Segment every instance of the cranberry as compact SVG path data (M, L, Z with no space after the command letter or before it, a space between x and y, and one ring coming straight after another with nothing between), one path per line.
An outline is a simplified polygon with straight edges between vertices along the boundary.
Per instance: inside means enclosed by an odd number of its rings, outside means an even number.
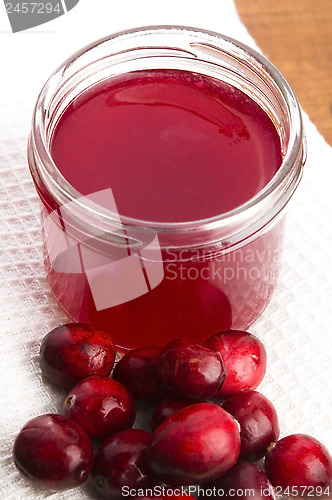
M131 427L134 423L136 411L133 398L125 386L119 382L106 377L89 377L79 382L70 392L67 397L63 407L63 414L67 417L71 418L81 425L91 437L103 440L115 433L121 430Z
M107 376L110 372L113 366L116 352L115 347L108 334L102 330L85 324L72 323L57 327L48 333L43 339L40 352L40 366L43 374L55 384L67 389L73 386L80 380L90 375Z
M165 389L158 378L157 371L157 361L161 348L154 346L147 346L131 350L125 354L117 364L113 372L113 378L124 384L130 391L134 397L145 399L152 400L162 397L165 393Z
M167 418L175 413L181 409L193 404L193 401L184 399L169 397L160 402L154 409L152 413L151 420L151 429L154 430Z
M302 434L292 434L278 441L274 447L267 453L265 461L265 467L266 473L273 485L284 489L288 487L325 487L329 486L332 479L332 458L327 449L318 441L310 436Z
M240 437L238 424L233 417L219 406L211 403L197 403L180 410L165 420L154 432L151 447L150 457L153 470L160 476L162 480L171 485L177 485L196 484L214 479L224 473L234 465L238 458L240 450Z
M209 489L215 489L216 494L213 496L217 497L221 496L230 497L234 500L245 500L249 499L260 500L275 500L276 498L273 487L264 472L255 465L250 462L242 461L238 461L236 465L225 474L212 482L204 484L205 491ZM223 493L218 495L218 490Z
M262 394L256 391L250 390L246 390L233 395L224 402L223 408L234 416L235 419L239 422L241 439L241 451L240 456L241 458L255 461L264 456L271 444L277 441L280 432L278 419L276 411L272 403Z
M184 338L172 340L162 348L157 364L159 377L165 387L175 395L186 398L201 399L207 398L215 395L220 389L226 375L222 358L220 353L202 344L194 342Z
M109 498L122 492L122 488L147 488L152 487L159 481L150 468L148 457L152 435L145 431L136 429L128 429L115 434L105 441L98 450L94 460L92 475L92 481L97 491L105 498Z
M266 352L264 346L258 338L248 332L235 330L229 330L212 336L205 341L208 347L215 349L221 353L226 369L227 376L217 396L227 397L241 390L248 389L254 389L261 383L266 371Z
M34 418L26 423L19 433L15 441L13 451L14 460L17 467L22 473L30 479L37 482L39 486L55 490L61 490L78 486L86 480L91 470L93 457L92 446L86 433L77 423L57 414L47 414Z

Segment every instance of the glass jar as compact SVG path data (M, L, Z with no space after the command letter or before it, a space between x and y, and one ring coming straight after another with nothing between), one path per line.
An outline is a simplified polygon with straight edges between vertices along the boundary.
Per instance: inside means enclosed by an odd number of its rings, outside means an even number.
M52 74L40 93L35 109L28 149L29 166L41 202L46 273L52 290L60 305L72 320L92 323L106 328L119 347L130 348L146 344L162 345L171 338L187 336L201 341L222 329L246 329L262 312L270 300L278 278L284 233L285 208L299 182L305 159L304 136L300 108L292 89L275 67L261 55L238 41L219 34L189 27L153 26L119 33L99 41L77 53ZM59 118L70 103L88 89L111 77L132 71L157 68L184 70L211 76L238 88L259 104L271 119L280 137L283 161L275 176L259 193L240 206L226 213L207 219L187 222L161 223L125 217L117 212L111 189L84 197L62 176L52 159L50 147L53 132Z

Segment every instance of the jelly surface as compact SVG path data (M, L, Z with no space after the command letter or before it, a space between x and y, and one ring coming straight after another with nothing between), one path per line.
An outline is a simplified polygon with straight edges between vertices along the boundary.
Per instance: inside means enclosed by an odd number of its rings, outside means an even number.
M51 154L59 170L72 186L84 195L111 187L119 214L137 219L161 222L183 222L203 219L219 215L241 205L260 191L273 177L282 162L279 136L271 120L258 104L235 87L211 77L180 70L160 70L156 69L132 72L112 78L78 96L63 113L54 131L51 147Z

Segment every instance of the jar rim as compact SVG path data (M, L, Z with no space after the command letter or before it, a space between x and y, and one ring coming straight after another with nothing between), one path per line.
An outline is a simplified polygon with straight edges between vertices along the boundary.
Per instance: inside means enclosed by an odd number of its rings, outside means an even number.
M286 204L295 190L300 179L306 155L305 148L305 139L300 106L294 93L286 79L272 63L264 56L245 44L227 36L212 31L186 26L155 25L142 27L121 31L109 36L102 38L83 48L70 57L50 76L40 92L34 111L31 136L29 149L33 149L33 153L29 152L29 161L32 174L36 178L36 171L43 166L44 174L51 183L53 188L69 201L77 204L81 209L94 212L95 216L110 219L110 212L99 207L76 191L62 175L57 168L50 153L44 128L47 115L45 105L46 99L54 90L53 80L61 78L72 65L91 51L97 50L102 46L112 41L144 35L143 41L147 42L147 35L165 35L170 34L192 36L192 41L188 48L193 51L196 46L215 53L218 58L218 50L223 50L223 44L232 49L234 53L243 58L248 58L257 62L262 73L272 81L280 93L286 107L289 118L289 140L281 165L276 173L267 185L249 200L229 211L208 218L182 222L160 222L137 219L120 215L122 225L127 226L143 227L148 230L159 234L166 233L178 234L198 232L219 229L223 227L237 227L237 221L246 213L248 217L261 218L261 213L266 213L267 208L273 206L276 216Z

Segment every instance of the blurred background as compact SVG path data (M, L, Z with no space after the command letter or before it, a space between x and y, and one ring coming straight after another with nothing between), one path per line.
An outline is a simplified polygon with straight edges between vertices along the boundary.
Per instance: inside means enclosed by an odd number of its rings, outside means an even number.
M263 52L271 61L281 71L291 84L303 108L308 114L328 143L332 146L332 2L324 0L277 0L234 0L241 19Z

